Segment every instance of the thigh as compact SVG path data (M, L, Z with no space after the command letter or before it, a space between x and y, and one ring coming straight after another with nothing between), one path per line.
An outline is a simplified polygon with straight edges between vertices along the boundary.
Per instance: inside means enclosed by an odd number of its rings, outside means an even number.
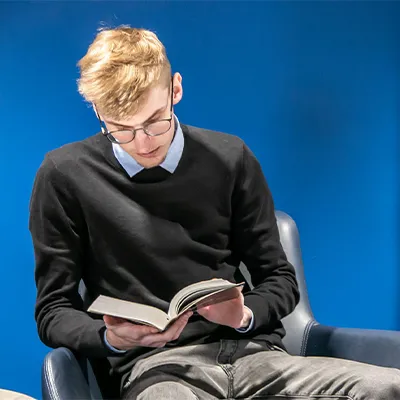
M137 396L148 389L158 383L164 382L162 389L165 390L167 383L171 384L168 388L172 390L179 389L184 391L183 387L189 388L192 392L197 394L199 399L205 399L222 398L226 395L227 377L225 372L216 362L220 347L220 343L214 343L210 344L205 344L181 347L167 350L142 359L137 362L133 368L127 384L124 389L122 397L132 399Z
M198 396L188 387L180 383L167 381L168 382L158 382L148 387L144 390L137 396L137 400L152 400L156 399L171 400L183 399L192 400L198 400Z
M139 379L135 384L129 387L123 394L122 399L127 400L178 400L182 399L193 400L215 400L216 398L203 390L187 382L180 379L173 375L169 375L165 373L156 372L155 374L150 375L146 374Z
M283 351L263 351L237 359L233 365L234 383L234 398L267 399L282 399L286 397L292 399L316 399L320 400L331 399L352 399L361 400L400 399L400 370L373 366L366 364L340 359L320 357L308 357L292 356Z

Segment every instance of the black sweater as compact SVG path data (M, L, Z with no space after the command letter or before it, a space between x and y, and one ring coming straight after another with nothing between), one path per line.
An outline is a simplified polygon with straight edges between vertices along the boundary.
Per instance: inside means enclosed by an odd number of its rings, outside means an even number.
M41 340L50 347L64 346L90 357L109 357L116 373L126 373L137 356L147 352L150 348L135 348L120 357L113 354L103 342L104 324L101 318L86 313L78 291L79 281L83 280L92 299L101 294L155 306L167 311L169 301L177 291L194 282L218 277L233 281L243 280L237 265L242 261L250 271L254 290L245 289L245 304L254 312L255 326L251 332L242 335L231 328L214 324L198 316L191 317L179 340L169 346L217 341L221 338L259 338L280 345L284 331L280 320L294 309L299 296L293 267L289 264L280 244L271 195L258 162L242 140L234 136L182 125L185 143L181 160L175 172L154 180L132 180L114 157L110 141L100 134L66 145L47 154L36 176L30 204L30 228L35 252L37 295L35 315Z

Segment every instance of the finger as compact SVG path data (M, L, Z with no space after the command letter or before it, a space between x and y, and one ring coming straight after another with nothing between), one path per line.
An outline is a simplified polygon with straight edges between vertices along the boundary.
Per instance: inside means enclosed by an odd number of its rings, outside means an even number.
M150 347L155 348L160 348L165 347L166 343L167 342L156 342L152 343L146 346Z
M150 335L144 337L142 341L143 345L149 345L150 343L163 342L168 342L174 340L177 333L179 337L180 333L186 325L188 320L192 314L192 312L184 314L177 319L166 331L162 333L158 333Z
M104 322L108 325L110 326L112 325L116 325L121 324L125 322L129 322L127 320L119 317L116 317L108 315L104 315L103 318Z
M178 339L187 324L190 317L190 316L186 319L185 323L182 324L180 328L178 328L178 329L175 333L174 337L171 339L174 340Z
M175 340L180 334L186 325L189 319L192 314L192 312L188 312L179 317L173 324L166 332L168 336L168 341Z
M160 331L156 328L151 326L135 324L129 321L121 319L123 321L117 324L115 320L107 318L104 318L106 325L107 329L112 330L114 334L122 338L133 340L140 340L141 338L151 334L155 334ZM107 323L111 321L111 324Z
M208 306L204 307L197 309L198 314L203 317L207 319L210 315L210 312L212 312L212 308L209 307L211 306Z
M150 326L145 325L131 324L126 331L126 336L131 338L135 340L140 340L145 337L156 334L160 332L157 328Z

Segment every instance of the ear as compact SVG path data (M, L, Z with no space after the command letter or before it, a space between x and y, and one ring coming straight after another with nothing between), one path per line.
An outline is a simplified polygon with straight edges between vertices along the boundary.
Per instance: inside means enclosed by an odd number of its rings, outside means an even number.
M179 103L181 101L183 94L182 77L180 73L175 73L173 77L173 89L174 93L173 98L173 105L175 105Z
M95 113L100 122L101 133L106 134L106 129L105 131L104 125L105 123L103 122L102 124L102 119L98 112L96 107L94 103L92 103L92 106Z
M95 113L98 118L101 119L101 118L96 107L94 103L92 103L92 106Z

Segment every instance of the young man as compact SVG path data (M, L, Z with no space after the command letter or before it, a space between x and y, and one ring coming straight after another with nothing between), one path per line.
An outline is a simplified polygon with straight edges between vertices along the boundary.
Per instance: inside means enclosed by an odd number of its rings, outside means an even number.
M79 92L92 104L102 132L82 141L66 145L47 154L37 174L31 199L30 228L35 249L37 293L36 317L41 340L50 347L64 346L90 357L109 357L114 374L120 377L122 398L144 399L282 398L400 399L400 374L397 370L374 367L342 360L294 357L284 351L282 341L284 331L280 321L293 310L299 298L294 269L288 262L280 244L272 198L258 162L246 145L237 137L180 124L174 113L174 107L182 98L182 79L178 72L173 75L163 45L153 33L144 30L121 27L100 32L80 62ZM235 299L201 309L195 315L185 314L163 333L151 328L108 316L103 319L87 314L78 293L79 281L83 280L92 299L101 294L155 306L165 310L173 295L186 285L211 278L222 278L235 282L243 279L238 267L241 260L247 265L255 287Z

